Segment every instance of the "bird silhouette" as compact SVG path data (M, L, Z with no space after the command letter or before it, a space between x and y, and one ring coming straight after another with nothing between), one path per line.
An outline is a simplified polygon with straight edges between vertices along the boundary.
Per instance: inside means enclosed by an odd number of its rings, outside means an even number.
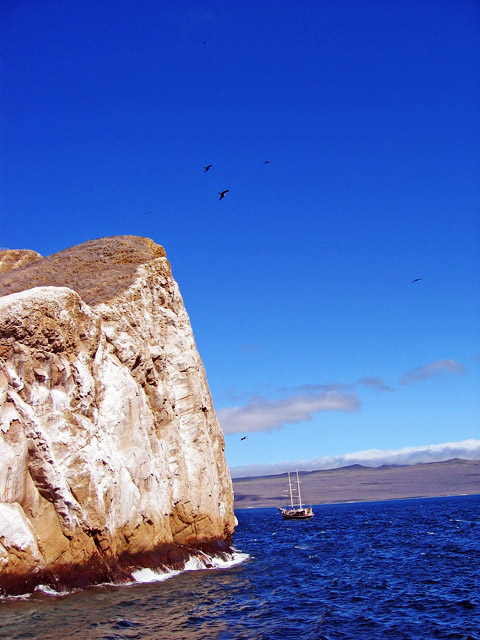
M412 283L415 283L423 279L421 278L417 278L413 280Z
M264 160L263 164L269 164L272 162L269 160L265 161Z
M212 164L210 164L204 167L204 172L207 172L212 166Z
M229 190L227 189L221 192L218 192L220 196L219 200L223 199L225 196L225 195Z
M244 440L248 439L248 436L245 436L241 438L241 441Z
M150 215L151 213L151 211L147 211L146 213L145 211L145 215Z

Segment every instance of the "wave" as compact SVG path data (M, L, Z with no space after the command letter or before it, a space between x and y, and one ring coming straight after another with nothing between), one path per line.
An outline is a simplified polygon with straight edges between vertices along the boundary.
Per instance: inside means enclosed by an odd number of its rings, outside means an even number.
M135 582L140 583L147 583L161 581L168 579L174 576L182 572L178 570L171 570L165 569L164 571L154 570L150 568L142 568L135 571L131 574Z
M58 597L59 596L65 596L73 593L79 590L77 589L63 590L59 591L48 585L39 584L35 588L35 592L39 592L45 595Z
M0 595L0 601L6 601L27 600L31 597L32 593L25 593L27 594L13 595Z
M28 600L34 596L40 594L45 596L62 597L74 593L78 591L78 589L62 590L57 590L49 585L40 584L35 587L33 592L16 595L0 595L0 601L5 601Z
M93 586L97 588L131 586L135 584L142 583L162 582L186 571L209 570L215 569L217 570L228 569L245 561L250 557L248 554L232 548L232 552L224 552L220 555L209 555L206 553L198 550L193 553L185 563L183 569L169 569L166 565L163 569L155 568L141 567L131 572L132 582L102 583ZM28 600L36 596L60 597L72 594L80 590L78 589L62 590L57 590L48 585L41 584L36 586L32 593L27 593L14 596L9 595L7 596L0 595L0 601Z
M197 551L191 555L184 565L183 569L177 570L171 570L166 568L162 571L157 569L143 568L137 570L131 573L135 582L146 583L166 580L185 571L192 571L218 569L227 569L242 563L249 558L249 554L233 549L231 553L224 553L220 556L213 555L209 555L201 551Z

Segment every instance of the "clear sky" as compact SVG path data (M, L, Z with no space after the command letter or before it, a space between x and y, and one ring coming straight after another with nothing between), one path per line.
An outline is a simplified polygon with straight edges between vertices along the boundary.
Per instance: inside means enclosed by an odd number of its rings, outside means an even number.
M480 458L480 224L480 3L475 0L278 0L274 2L202 0L4 0L0 5L0 247L35 249L44 256L94 238L122 234L149 236L165 248L189 314L219 418L226 434L226 456L233 475L348 464L353 461L408 461L458 456Z

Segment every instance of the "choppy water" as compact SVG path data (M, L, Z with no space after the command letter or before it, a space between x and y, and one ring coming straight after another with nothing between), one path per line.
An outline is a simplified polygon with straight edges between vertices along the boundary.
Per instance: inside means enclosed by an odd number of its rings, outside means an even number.
M0 638L5 639L74 639L203 640L207 639L232 640L249 639L262 640L419 639L480 640L480 496L318 506L313 521L285 522L274 509L241 510L237 512L239 523L235 537L235 547L250 555L247 560L230 568L184 572L159 582L141 583L130 586L97 588L62 596L47 595L39 592L27 600L0 601Z

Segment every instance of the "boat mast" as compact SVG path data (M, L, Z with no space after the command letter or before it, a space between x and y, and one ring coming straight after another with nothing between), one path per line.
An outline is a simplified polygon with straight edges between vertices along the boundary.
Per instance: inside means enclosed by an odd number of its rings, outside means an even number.
M292 489L290 476L290 472L288 472L289 488L290 498L291 506L292 510L294 507Z
M299 503L299 508L302 508L302 502L300 489L300 485L298 473L298 469L296 470L297 480L298 493Z

